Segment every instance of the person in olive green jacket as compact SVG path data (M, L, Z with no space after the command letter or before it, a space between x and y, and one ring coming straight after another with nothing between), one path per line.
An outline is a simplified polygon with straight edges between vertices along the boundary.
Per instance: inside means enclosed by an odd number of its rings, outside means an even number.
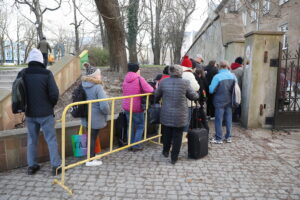
M48 42L46 41L46 37L43 37L41 41L39 43L37 47L41 51L43 56L44 62L45 67L47 67L48 61L48 49L51 54L51 50L52 51L50 46Z

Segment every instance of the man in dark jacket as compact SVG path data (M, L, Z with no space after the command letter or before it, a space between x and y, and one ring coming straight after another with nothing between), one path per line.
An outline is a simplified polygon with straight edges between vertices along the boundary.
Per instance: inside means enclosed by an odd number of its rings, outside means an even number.
M207 116L209 116L209 118L213 119L215 115L215 110L213 104L213 94L211 94L210 95L208 86L210 85L213 78L218 72L218 68L216 66L216 62L217 61L213 60L209 62L208 66L207 66L204 68L206 81L207 86L206 90L207 94Z
M26 89L27 107L25 112L26 120L26 125L28 130L27 149L28 175L34 175L40 168L37 161L38 140L38 136L41 128L43 131L46 142L47 142L49 151L52 168L52 175L55 175L57 169L61 164L61 160L58 151L55 128L54 111L53 109L57 102L59 97L59 91L53 76L52 72L46 69L43 63L43 56L40 50L34 48L30 52L27 60L28 66L24 71L19 73L18 78L24 72L23 77Z
M220 69L217 75L213 79L209 87L209 91L212 95L214 92L213 103L215 110L215 129L216 133L215 138L211 141L212 143L221 144L223 143L223 139L222 126L223 116L225 116L226 126L226 133L225 138L226 142L231 143L231 136L232 114L232 94L234 87L235 82L237 81L235 75L228 70L229 66L227 61L221 61L220 64Z
M43 37L41 41L39 43L37 47L38 47L38 48L42 53L44 61L43 64L44 62L45 67L47 67L48 61L48 50L51 54L51 48L49 44L46 40L46 37Z
M195 58L194 59L190 59L192 63L192 67L193 69L198 68L202 69L204 68L203 64L204 62L203 58L201 54L197 54Z
M169 73L171 77L164 79L160 82L159 86L155 93L155 97L158 102L162 97L162 104L160 116L161 123L163 126L164 133L163 136L163 152L162 152L165 157L168 157L170 149L172 143L171 162L174 165L178 159L182 141L183 129L188 123L188 111L187 98L191 100L198 100L198 93L193 90L188 80L182 79L182 75L183 71L182 67L178 65L174 65L169 67Z

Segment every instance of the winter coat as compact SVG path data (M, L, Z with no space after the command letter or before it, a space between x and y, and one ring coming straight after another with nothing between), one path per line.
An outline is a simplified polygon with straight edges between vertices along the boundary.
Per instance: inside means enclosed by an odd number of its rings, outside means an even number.
M223 108L229 105L232 105L232 94L234 86L236 79L235 75L232 73L227 69L221 69L218 74L214 77L210 86L209 87L209 91L212 95L214 92L213 103L216 108Z
M184 71L182 75L182 78L189 81L190 85L193 90L197 92L198 90L199 92L200 87L194 75L191 71ZM195 103L193 103L189 100L187 101L188 107L196 106L193 104Z
M241 66L237 68L236 68L233 70L230 71L234 74L235 74L236 77L239 85L240 89L242 89L242 85L243 75L244 70L242 66Z
M37 48L41 50L40 51L44 54L46 53L47 55L49 49L50 54L51 52L51 48L48 42L44 39L40 41Z
M192 63L193 68L197 68L204 69L204 66L200 63L194 60L195 59L190 59Z
M92 115L91 128L94 129L99 129L104 128L107 124L107 115L109 115L110 111L108 101L104 101L102 102L93 103L92 106ZM92 77L87 76L83 76L82 79L82 85L85 91L87 96L87 100L90 100L107 98L106 94L103 88L102 83L101 81ZM81 121L83 126L87 127L88 122L86 118L82 118Z
M22 69L23 72L19 72L17 77L19 78L24 71L25 70L24 79L26 90L27 109L24 114L28 117L45 117L50 115L54 115L54 107L57 103L59 96L59 90L57 86L52 72L45 68L45 67L42 63L34 61L30 61L27 69Z
M208 65L209 66L207 66L204 68L206 80L207 84L210 85L213 78L218 72L218 68L217 67Z
M205 77L199 77L198 75L194 74L195 77L200 87L199 92L199 101L200 105L204 105L204 104L206 101L207 100L206 89L208 87L206 81Z
M134 72L128 72L125 77L122 87L123 92L123 96L135 95L138 94L147 93L151 93L153 92L153 88L150 84L149 85L145 79L136 73ZM143 110L141 108L141 97L134 97L133 100L133 107L132 111L135 112L143 112ZM125 98L127 99L123 99L122 104L123 109L126 111L130 111L130 98ZM142 85L142 89L141 87Z
M160 116L161 123L166 126L173 127L185 127L188 123L188 113L187 98L191 100L195 100L199 97L197 93L191 87L189 81L176 77L172 76L168 78L161 81L158 88L155 93L155 98L158 102L162 97L162 104Z

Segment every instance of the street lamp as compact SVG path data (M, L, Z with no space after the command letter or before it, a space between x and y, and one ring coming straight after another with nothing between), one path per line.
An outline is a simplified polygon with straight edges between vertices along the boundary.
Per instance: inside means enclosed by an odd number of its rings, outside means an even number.
M35 23L37 34L37 46L38 44L38 31L39 23L37 22Z

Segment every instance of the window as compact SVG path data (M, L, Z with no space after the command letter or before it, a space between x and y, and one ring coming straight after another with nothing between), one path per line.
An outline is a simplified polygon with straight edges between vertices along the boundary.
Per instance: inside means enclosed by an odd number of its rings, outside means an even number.
M288 46L288 40L287 36L288 28L288 24L285 24L279 27L280 32L281 31L284 32L283 39L283 49L286 49Z
M283 5L285 3L289 1L290 0L279 0L279 5Z
M262 11L264 15L270 12L270 0L264 0L263 3L263 10Z
M259 8L259 2L255 2L257 3L252 4L251 13L250 11L251 22L253 22L257 20L257 12Z

